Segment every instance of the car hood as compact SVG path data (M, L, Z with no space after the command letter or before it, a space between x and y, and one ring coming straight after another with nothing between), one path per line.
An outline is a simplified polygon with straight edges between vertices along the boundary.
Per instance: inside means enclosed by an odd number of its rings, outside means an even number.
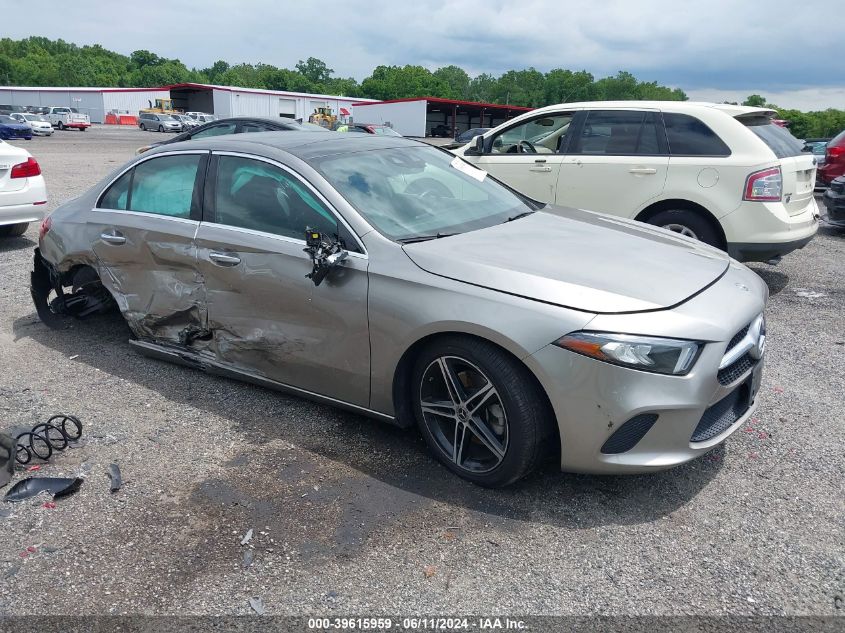
M18 130L25 130L30 129L30 125L19 123L10 123L0 122L0 126L11 129Z
M415 264L432 274L510 294L574 309L596 313L626 313L665 309L682 303L719 279L727 270L730 260L726 253L695 241L646 224L581 210L547 207L542 211L504 224L440 239L405 245L404 250Z

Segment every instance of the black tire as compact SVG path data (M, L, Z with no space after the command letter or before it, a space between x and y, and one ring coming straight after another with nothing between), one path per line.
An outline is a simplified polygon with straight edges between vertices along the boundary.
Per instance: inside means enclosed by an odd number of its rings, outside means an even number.
M142 131L146 131L146 128L144 123L141 123L139 126Z
M85 127L81 127L79 129L81 132L85 132L87 128Z
M28 228L30 223L21 223L3 226L0 226L0 237L18 237L24 235Z
M412 372L411 394L416 420L426 442L439 461L458 476L485 487L503 487L527 475L542 459L553 442L548 441L553 434L553 418L546 404L545 396L527 369L511 356L491 343L470 337L453 336L440 339L427 346L416 359ZM473 387L466 384L473 370L480 370L482 376L492 387L493 394L481 401L485 403L477 415L465 415L472 406L456 407L454 416L439 414L432 417L431 406L424 415L422 402L444 402L434 391L438 380L444 377L439 358L451 363L467 402L471 402L475 394L484 392L483 387L473 392ZM490 451L477 430L479 422L494 435L500 455ZM451 446L460 445L458 463L453 459L448 446L448 435L458 439L457 429L463 430L469 443L452 441ZM498 417L490 423L491 412Z
M59 121L58 125L58 129L60 130L64 130L65 128L65 127L62 121Z
M724 248L720 236L709 220L697 212L685 209L674 209L659 212L646 221L653 225L659 226L694 238L716 248Z
M159 133L163 133L164 132L164 128L163 125L159 125L158 127L158 131Z

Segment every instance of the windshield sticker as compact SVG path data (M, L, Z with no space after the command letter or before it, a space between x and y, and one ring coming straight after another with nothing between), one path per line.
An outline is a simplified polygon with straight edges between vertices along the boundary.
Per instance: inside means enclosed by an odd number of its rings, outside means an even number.
M465 174L481 182L483 182L487 175L486 171L477 168L464 161L460 157L456 157L450 162L450 166Z

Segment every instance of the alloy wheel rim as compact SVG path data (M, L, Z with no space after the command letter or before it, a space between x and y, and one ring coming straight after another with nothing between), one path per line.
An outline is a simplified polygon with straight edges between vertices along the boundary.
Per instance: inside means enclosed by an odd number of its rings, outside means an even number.
M664 224L662 228L675 232L694 239L698 239L698 235L688 227L684 225L675 223L670 223L668 224Z
M490 472L500 465L507 452L509 436L509 425L501 398L493 383L477 366L462 358L454 356L441 356L431 362L423 373L420 387L419 398L424 423L444 456L459 468L471 473L480 474Z

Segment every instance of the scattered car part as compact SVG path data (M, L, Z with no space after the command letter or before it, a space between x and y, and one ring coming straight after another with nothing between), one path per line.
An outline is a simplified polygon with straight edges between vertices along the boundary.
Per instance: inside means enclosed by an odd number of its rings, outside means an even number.
M14 467L16 448L16 442L11 435L4 433L0 433L0 489L8 484L14 474Z
M121 473L119 467L116 463L113 463L108 466L107 472L111 479L110 490L113 493L117 491L121 488L122 484L122 480Z
M16 462L22 465L28 464L36 456L43 461L47 461L52 455L53 451L62 451L66 449L70 442L80 439L82 432L82 422L73 415L57 414L48 419L45 423L36 424L31 430L17 433L15 438L16 448Z
M257 596L249 598L249 603L252 609L259 615L264 615L265 611L265 607L261 598Z
M22 480L16 483L5 495L4 500L10 502L18 502L35 496L42 492L48 492L55 498L59 498L68 496L78 491L85 479L81 478L30 477Z
M240 543L243 546L247 544L252 538L253 534L253 530L251 527L245 534Z

